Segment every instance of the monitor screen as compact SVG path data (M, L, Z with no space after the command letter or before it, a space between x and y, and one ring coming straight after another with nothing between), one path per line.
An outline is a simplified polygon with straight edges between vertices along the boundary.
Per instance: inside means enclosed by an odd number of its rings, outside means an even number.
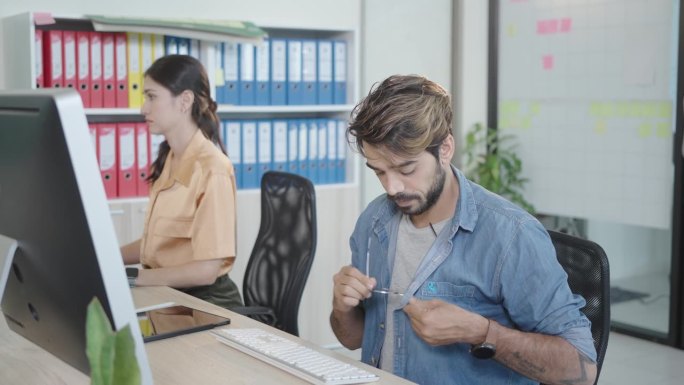
M90 373L86 355L85 324L87 306L93 297L98 297L116 330L130 323L136 344L136 353L144 384L151 383L151 376L132 299L109 211L96 157L80 97L74 90L41 89L17 91L0 91L0 233L13 241L8 264L0 264L6 280L1 307L9 328L84 373Z

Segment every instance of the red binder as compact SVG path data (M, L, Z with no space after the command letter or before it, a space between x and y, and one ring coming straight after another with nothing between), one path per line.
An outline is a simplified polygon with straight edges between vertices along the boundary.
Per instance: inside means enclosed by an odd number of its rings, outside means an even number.
M112 108L116 107L116 92L115 87L116 79L115 81L114 37L113 33L102 33L102 64L103 98L103 107L108 108Z
M35 73L36 71L35 80L35 84L36 88L44 88L43 65L43 30L35 29Z
M136 157L138 173L137 174L137 196L148 196L149 192L149 182L146 180L149 174L149 168L151 163L150 154L150 137L147 125L146 123L136 123L136 149L137 159Z
M117 191L118 197L131 197L136 196L137 192L136 181L137 183L137 173L138 169L136 159L136 123L119 123L116 125L117 133L116 137L117 159L118 187Z
M62 51L63 65L64 87L75 89L76 87L76 31L68 31L64 30L62 37Z
M127 58L127 37L125 32L118 32L114 34L115 54L115 86L116 90L115 92L116 108L128 108L129 104L127 67L128 63Z
M107 198L115 198L117 195L117 181L116 162L117 158L116 133L116 123L99 123L97 126L97 147L100 170Z
M91 88L90 93L91 99L90 108L103 108L103 99L102 66L102 47L101 34L98 32L89 32L90 42L90 80Z
M77 64L76 68L77 72L76 77L76 87L82 99L85 108L91 108L90 81L90 50L89 33L84 31L78 31L76 34L76 60Z
M43 49L44 71L44 86L50 88L58 88L63 87L63 71L62 48L62 30L47 30L43 32Z

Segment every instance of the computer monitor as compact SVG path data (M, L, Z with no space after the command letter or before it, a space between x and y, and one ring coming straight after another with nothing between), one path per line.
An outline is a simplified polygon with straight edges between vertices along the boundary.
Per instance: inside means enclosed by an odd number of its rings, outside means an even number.
M80 97L75 90L42 89L18 91L0 91L0 233L14 241L8 257L11 262L4 270L6 281L1 307L9 328L85 374L90 372L87 358L85 325L87 306L94 296L100 301L116 330L130 324L136 345L136 354L144 384L152 384L152 379L123 263L109 211L96 157Z

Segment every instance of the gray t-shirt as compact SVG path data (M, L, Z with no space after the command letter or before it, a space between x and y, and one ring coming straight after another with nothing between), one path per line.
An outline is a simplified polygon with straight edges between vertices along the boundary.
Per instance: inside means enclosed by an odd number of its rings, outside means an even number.
M408 215L402 215L398 231L396 252L389 291L403 293L412 281L418 267L440 232L452 218L421 228L415 228ZM399 307L402 297L397 294L379 294L375 293L372 295L388 295L388 302L385 329L385 337L381 355L380 368L389 372L393 372L393 364L392 359L394 348L394 330L393 326L394 320L394 311Z

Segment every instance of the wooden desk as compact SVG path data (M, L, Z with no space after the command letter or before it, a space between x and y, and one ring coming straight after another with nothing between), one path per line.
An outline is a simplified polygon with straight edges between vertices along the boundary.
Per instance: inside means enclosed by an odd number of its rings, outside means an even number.
M243 353L217 341L208 331L204 331L148 343L145 345L155 384L169 385L180 384L227 384L234 383L259 385L266 384L305 384L309 383L288 373ZM89 379L85 375L8 329L4 317L0 317L0 384L89 384ZM374 384L411 384L411 382L358 362L341 354L323 349L313 344L255 321L167 287L133 288L133 298L137 308L169 301L229 317L232 327L252 327L267 328L273 332L299 342L316 350L322 351L341 360L360 365L365 369L378 374L381 379Z

